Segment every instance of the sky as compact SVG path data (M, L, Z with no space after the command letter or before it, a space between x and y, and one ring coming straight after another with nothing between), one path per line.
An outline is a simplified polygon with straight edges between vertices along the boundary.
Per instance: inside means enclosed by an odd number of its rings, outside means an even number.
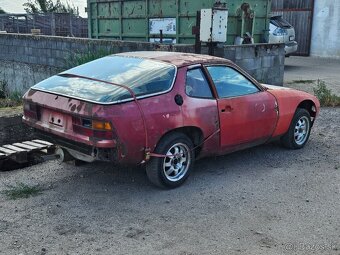
M0 7L9 13L25 13L25 11L23 5L28 0L0 0ZM62 0L62 2L66 2L73 3L75 7L79 7L80 16L85 17L87 17L87 14L85 12L85 8L87 4L87 1L85 0Z

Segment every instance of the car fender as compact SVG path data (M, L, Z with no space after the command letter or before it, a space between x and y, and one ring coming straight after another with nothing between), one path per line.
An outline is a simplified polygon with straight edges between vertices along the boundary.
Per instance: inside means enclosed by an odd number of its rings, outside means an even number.
M285 134L288 130L294 115L299 105L305 101L311 101L315 108L316 112L314 118L319 112L320 108L320 104L317 98L310 94L305 92L287 88L275 86L267 85L262 85L267 88L269 93L271 93L276 98L278 106L279 117L276 128L272 136L272 137L276 137Z

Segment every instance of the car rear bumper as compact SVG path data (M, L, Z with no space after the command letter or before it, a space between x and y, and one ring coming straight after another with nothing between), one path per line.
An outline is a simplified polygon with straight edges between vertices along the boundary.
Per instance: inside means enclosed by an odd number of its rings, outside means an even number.
M48 141L58 146L67 150L74 158L88 162L99 161L118 162L118 156L117 149L113 148L101 148L84 144L67 139L35 128L35 132L38 137L46 141Z
M295 53L297 51L298 47L298 43L295 41L294 41L287 43L285 46L285 55L289 55Z
M55 128L48 124L40 121L30 119L25 116L23 116L22 121L26 124L38 130L44 131L45 133L58 136L69 140L73 142L77 142L85 145L92 146L100 148L114 148L118 145L117 144L116 140L112 139L113 140L103 140L97 139L76 133L70 130L65 131L64 129L56 127Z

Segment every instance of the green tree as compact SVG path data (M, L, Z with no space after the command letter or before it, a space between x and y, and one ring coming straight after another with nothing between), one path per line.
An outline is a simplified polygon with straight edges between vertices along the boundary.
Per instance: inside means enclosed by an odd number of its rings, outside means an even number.
M59 0L53 1L55 0L28 0L27 2L23 4L27 13L54 13L52 12L59 13L70 13L78 16L79 15L79 11L78 10L75 6L70 4L69 2L63 3Z
M0 6L0 14L6 14L6 13Z

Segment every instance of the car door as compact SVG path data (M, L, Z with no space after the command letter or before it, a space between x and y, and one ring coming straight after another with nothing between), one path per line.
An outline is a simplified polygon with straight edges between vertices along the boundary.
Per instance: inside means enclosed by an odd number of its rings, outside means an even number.
M214 155L219 154L220 149L219 146L219 115L217 105L217 101L212 91L211 87L204 69L202 69L201 65L194 65L179 71L179 75L185 72L185 86L183 96L182 114L183 118L183 126L190 126L199 127L202 132L202 139L210 137L204 144L201 149L200 156Z
M221 131L220 140L221 148L233 150L239 146L261 144L270 138L275 128L278 117L277 105L275 97L258 86L239 71L231 66L216 65L206 67L215 86L217 97L217 103L219 114L220 127Z

